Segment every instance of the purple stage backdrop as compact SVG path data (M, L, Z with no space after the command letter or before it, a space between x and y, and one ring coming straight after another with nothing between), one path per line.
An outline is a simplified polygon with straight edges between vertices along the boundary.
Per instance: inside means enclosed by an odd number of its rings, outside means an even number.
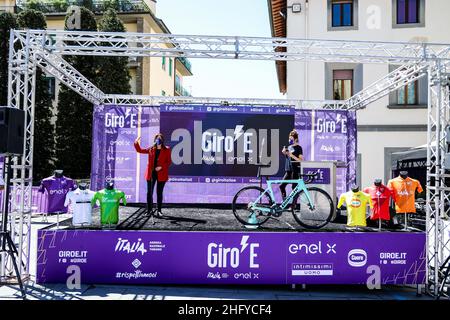
M337 168L336 191L338 195L346 192L350 187L350 185L356 182L356 156L357 132L356 113L352 112L338 110L334 111L324 111L300 110L296 112L295 123L296 129L300 132L299 143L302 146L306 161L319 161L336 160L344 162L347 166L346 168Z
M424 284L426 271L425 244L425 233L317 233L203 232L110 231L64 230L57 231L39 230L38 234L37 283L66 283L68 277L80 277L81 283L154 284L349 284L379 283L384 284Z
M154 135L160 131L164 133L167 144L171 146L173 163L170 169L170 182L166 185L164 195L166 203L230 203L236 192L250 183L258 183L256 163L270 163L270 175L280 176L284 169L284 160L280 155L281 147L287 144L288 133L294 127L299 131L305 159L313 161L330 160L340 160L348 163L348 168L338 169L337 186L338 194L343 193L356 179L356 122L355 113L344 111L315 111L307 110L295 111L291 108L275 107L189 105L164 105L160 107L110 106L96 106L94 116L91 188L95 190L103 189L105 179L110 179L114 181L117 188L125 192L129 202L146 202L146 182L144 178L147 162L147 155L137 155L132 144L137 136L141 136L141 146L146 147L152 144Z

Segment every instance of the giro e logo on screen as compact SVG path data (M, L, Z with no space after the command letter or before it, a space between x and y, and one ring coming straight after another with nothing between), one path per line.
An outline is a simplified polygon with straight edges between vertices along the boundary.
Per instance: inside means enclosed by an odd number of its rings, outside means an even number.
M264 169L264 175L282 175L282 165L283 161L281 151L283 145L287 145L289 133L294 127L294 111L286 108L271 108L208 106L161 106L160 123L161 131L165 137L166 143L172 148L172 159L171 176L228 176L251 177L256 176L257 170L255 164L260 163L268 165Z

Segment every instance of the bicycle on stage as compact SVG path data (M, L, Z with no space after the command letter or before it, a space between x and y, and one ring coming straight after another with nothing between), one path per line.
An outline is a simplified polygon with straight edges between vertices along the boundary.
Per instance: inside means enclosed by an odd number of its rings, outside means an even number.
M256 186L247 186L238 191L234 197L232 205L233 213L237 220L245 226L251 228L255 228L262 225L271 217L279 217L285 212L291 211L295 220L302 226L309 229L318 229L323 227L330 222L333 216L334 204L329 194L325 191L316 187L307 187L306 185L313 182L318 173L312 174L300 175L299 179L293 180L267 180L267 189ZM296 186L286 198L279 204L276 203L272 185L281 183L296 184ZM307 178L304 181L303 177Z

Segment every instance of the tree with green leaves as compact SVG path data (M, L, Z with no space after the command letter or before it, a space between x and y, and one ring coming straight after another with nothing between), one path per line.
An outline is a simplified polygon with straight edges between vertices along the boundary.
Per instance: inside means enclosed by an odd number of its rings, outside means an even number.
M111 94L117 93L118 94L128 94L131 92L130 81L130 77L128 65L128 57L103 57L101 61L99 61L99 67L97 75L97 80L98 86L104 93ZM99 31L108 32L125 32L126 30L124 25L117 15L116 10L109 8L104 14L99 23Z
M10 29L17 28L17 24L16 17L13 13L3 12L0 15L0 106L7 106L8 84L8 65L9 47Z
M35 96L34 138L33 160L34 164L33 169L33 180L37 182L50 175L54 168L54 150L55 146L54 133L54 126L51 121L54 115L53 111L52 98L48 89L48 81L43 72L38 67L36 71ZM47 26L45 18L42 12L31 9L26 9L18 14L17 21L20 28L25 29L46 29Z
M94 5L92 0L79 0L76 4L85 8L91 11L95 10L94 9ZM85 31L87 31L86 29Z
M56 129L56 147L57 167L64 170L65 174L73 178L82 179L89 178L91 167L92 127L93 109L93 105L75 92L63 85L59 88ZM69 56L64 58L77 70L93 83L96 83L96 72L99 58L91 56ZM97 27L94 14L89 10L80 6L80 13L81 31L96 31ZM67 22L70 17L66 15L66 30L68 30L68 26Z

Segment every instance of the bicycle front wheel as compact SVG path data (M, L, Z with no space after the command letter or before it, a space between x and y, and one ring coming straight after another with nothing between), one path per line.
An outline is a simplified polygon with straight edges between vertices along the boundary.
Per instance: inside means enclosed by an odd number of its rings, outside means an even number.
M270 194L260 187L252 186L242 188L239 192L237 192L233 200L232 207L233 213L238 221L247 226L257 226L261 225L267 221L270 217L270 213L258 210L258 208L271 208L274 203ZM252 208L254 203L257 208L255 209ZM254 202L259 199L256 203Z
M292 212L295 219L301 226L310 229L318 229L323 227L331 221L333 214L334 206L331 197L324 190L314 187L309 187L307 190L310 200L308 198L304 190L301 191L297 197L297 201L292 206Z

